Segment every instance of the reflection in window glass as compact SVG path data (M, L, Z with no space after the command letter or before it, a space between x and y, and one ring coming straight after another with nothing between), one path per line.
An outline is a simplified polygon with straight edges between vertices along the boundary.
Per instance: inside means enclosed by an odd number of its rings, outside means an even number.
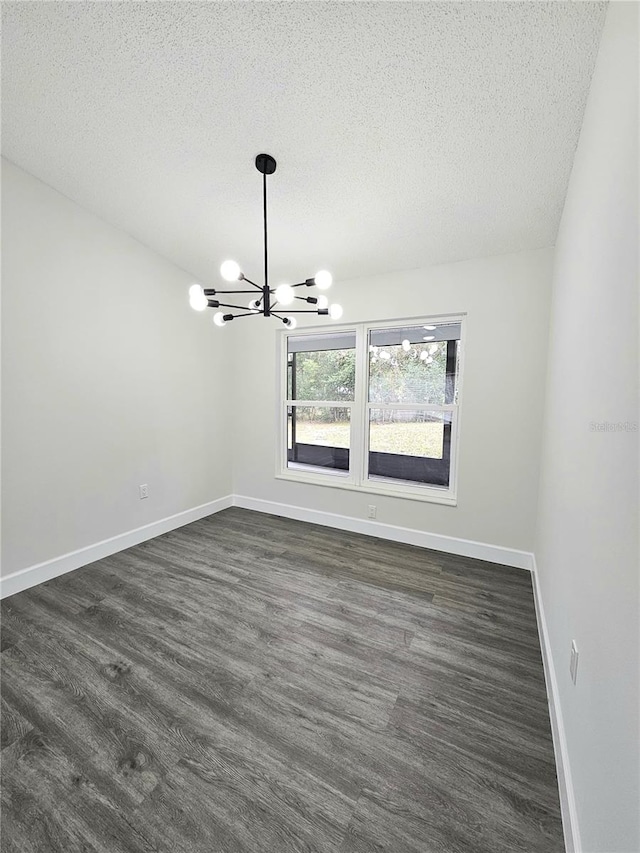
M445 400L446 386L446 342L429 344L419 344L405 349L401 346L378 347L371 344L370 353L370 402L375 403L411 402L443 405Z
M369 339L369 402L374 403L392 403L396 402L441 405L451 401L447 383L447 373L452 371L451 359L455 357L459 327L445 325L430 329L420 326L372 330Z

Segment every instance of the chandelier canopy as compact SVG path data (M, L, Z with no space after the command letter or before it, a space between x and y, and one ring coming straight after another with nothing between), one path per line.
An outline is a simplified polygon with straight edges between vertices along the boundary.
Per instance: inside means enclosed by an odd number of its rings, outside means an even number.
M223 308L242 313L226 313L217 310L212 320L219 328L235 318L251 316L275 317L292 330L296 325L296 318L290 315L304 313L330 317L335 320L341 319L343 308L337 304L329 304L327 296L322 293L317 296L298 296L295 289L303 287L307 288L315 286L319 291L327 291L332 283L332 274L325 270L318 271L314 276L295 284L282 283L275 288L269 287L268 272L267 208L267 177L276 171L277 162L271 155L262 153L255 158L255 166L263 177L264 264L264 285L260 286L245 275L236 261L228 260L221 265L220 272L223 279L229 282L244 281L254 289L223 290L203 287L194 283L189 289L190 306L197 311ZM247 306L223 302L217 297L230 295L252 294L253 298ZM294 310L288 308L296 299L316 307Z

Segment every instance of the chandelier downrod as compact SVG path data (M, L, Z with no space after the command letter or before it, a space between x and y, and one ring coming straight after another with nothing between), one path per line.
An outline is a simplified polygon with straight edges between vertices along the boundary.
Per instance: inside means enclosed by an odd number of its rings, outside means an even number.
M290 329L295 328L296 320L291 314L309 313L324 316L329 315L334 321L342 317L342 307L336 304L329 305L326 296L298 297L293 288L316 286L321 291L327 290L332 282L332 275L325 270L318 271L315 276L293 285L283 284L274 289L269 286L268 269L268 220L267 197L267 176L276 172L277 162L270 154L260 153L255 160L255 166L263 177L263 225L264 247L264 283L262 287L246 277L235 261L224 261L220 270L222 277L227 281L243 281L252 286L255 290L217 290L213 288L204 289L198 284L192 284L189 290L191 308L200 312L208 308L228 308L242 312L238 314L217 312L212 319L217 326L224 326L228 321L245 316L272 316L280 320ZM261 294L259 298L253 298L247 307L221 302L214 297L220 294L255 294L256 290ZM318 307L311 309L290 310L285 307L293 302L294 298ZM287 316L273 310L278 305L282 305L282 310L287 310Z

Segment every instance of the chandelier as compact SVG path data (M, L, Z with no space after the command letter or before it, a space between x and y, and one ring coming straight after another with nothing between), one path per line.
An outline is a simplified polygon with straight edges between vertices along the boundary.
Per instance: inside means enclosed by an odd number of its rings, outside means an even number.
M332 285L332 274L325 270L318 271L314 276L296 284L283 283L275 288L270 288L268 280L267 208L267 177L276 171L276 160L270 155L263 153L256 156L255 165L263 177L264 264L264 285L260 286L245 276L237 262L228 259L221 265L220 272L223 279L228 282L241 281L251 286L253 290L240 289L228 290L206 288L194 283L189 289L190 306L197 311L222 308L241 313L218 311L213 316L214 324L221 327L235 318L251 316L275 317L291 329L295 328L297 321L293 314L313 314L330 317L335 320L341 319L343 308L337 304L330 304L326 295L310 296L298 296L295 289L315 286L320 291L325 291ZM225 299L231 295L244 297L247 293L253 296L247 306L222 302L218 297ZM294 304L295 299L316 307L294 310L287 307Z

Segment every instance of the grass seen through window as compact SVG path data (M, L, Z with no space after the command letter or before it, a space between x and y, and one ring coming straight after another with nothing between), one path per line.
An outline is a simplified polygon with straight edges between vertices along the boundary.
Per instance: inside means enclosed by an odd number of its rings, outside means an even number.
M380 423L372 422L370 426L370 450L374 451L442 459L443 435L443 422L418 422ZM296 438L299 443L349 448L350 425L348 422L327 422L298 420L296 430Z

